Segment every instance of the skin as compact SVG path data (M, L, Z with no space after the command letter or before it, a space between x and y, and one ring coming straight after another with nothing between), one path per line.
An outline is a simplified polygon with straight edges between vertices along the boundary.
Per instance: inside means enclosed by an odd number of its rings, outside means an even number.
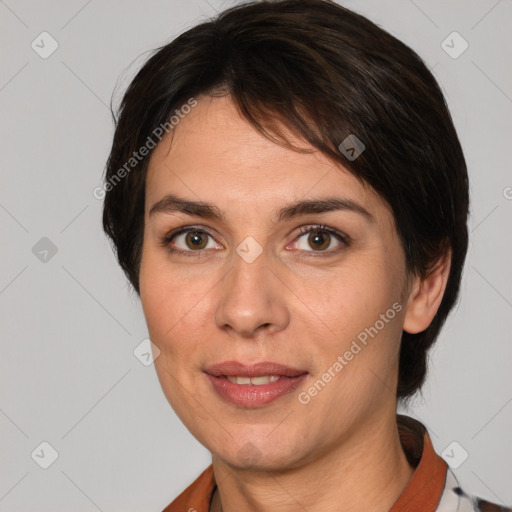
M309 511L388 511L414 474L401 448L396 423L396 393L399 346L402 329L418 333L429 325L441 301L449 270L447 257L427 276L420 278L407 274L404 254L390 209L381 197L319 151L305 154L286 149L266 139L241 117L228 96L220 98L200 97L198 104L155 149L150 160L146 184L145 226L140 276L140 296L151 340L161 351L154 364L165 396L188 430L211 452L217 487L211 510L236 511L296 511L302 507ZM227 360L246 362L273 361L309 372L300 388L264 407L248 409L226 402L216 393L204 372L205 366ZM396 302L403 308L307 405L298 400L299 393L306 391L346 352L359 333L374 324ZM317 199L334 195L351 200L368 210L373 220L351 210L313 213L275 223L276 211L296 200ZM149 213L152 205L170 193L194 201L213 202L226 218L223 222L177 212ZM161 240L173 230L186 226L208 230L200 257L170 253ZM347 234L351 240L348 246L325 233L327 250L320 251L305 233L299 239L299 228L320 225ZM237 254L236 247L249 235L261 246L262 253L250 264ZM198 251L182 234L168 244L177 250ZM289 141L304 148L310 146L290 133ZM253 460L241 457L249 450Z

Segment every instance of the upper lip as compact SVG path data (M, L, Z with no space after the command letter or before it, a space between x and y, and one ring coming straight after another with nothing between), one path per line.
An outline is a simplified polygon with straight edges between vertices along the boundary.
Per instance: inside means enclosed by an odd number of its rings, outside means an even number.
M294 377L308 373L308 371L290 367L282 364L267 361L250 364L246 364L236 361L227 361L215 364L206 367L205 372L213 376L242 376L246 377L269 376L279 376Z

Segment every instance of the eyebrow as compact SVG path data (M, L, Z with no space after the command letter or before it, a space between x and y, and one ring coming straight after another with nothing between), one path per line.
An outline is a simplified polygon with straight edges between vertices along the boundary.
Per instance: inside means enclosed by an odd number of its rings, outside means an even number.
M368 221L373 222L374 218L371 213L358 203L346 198L332 196L311 200L304 200L289 204L285 206L278 211L274 222L278 222L289 219L308 214L323 213L334 211L347 211L356 213L362 216ZM201 201L193 201L182 198L174 194L168 194L152 205L149 212L149 216L159 213L172 213L176 212L199 217L225 222L225 217L222 212L214 204Z

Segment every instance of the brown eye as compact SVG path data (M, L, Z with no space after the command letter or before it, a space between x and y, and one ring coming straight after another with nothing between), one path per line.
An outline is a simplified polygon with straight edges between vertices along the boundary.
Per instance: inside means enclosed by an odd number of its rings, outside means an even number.
M316 253L324 252L328 254L336 252L346 247L350 244L350 237L336 230L328 228L322 225L318 225L301 229L300 233L294 242L295 248L305 252Z
M331 236L324 231L316 230L310 232L308 238L308 242L313 249L322 251L329 247L331 239Z
M198 257L204 254L204 251L212 249L222 249L222 246L216 243L212 235L204 230L198 229L184 228L176 232L167 235L162 239L161 243L170 253L175 254Z
M200 250L205 248L208 242L208 236L210 236L205 233L200 231L188 231L185 237L185 242L188 248L193 249L198 249Z

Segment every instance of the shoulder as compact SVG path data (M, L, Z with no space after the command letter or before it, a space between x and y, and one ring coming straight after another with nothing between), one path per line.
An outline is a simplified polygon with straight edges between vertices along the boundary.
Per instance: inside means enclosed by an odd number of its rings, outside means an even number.
M512 508L490 502L479 497L471 494L462 489L450 468L447 469L445 486L438 507L435 512L512 512Z

